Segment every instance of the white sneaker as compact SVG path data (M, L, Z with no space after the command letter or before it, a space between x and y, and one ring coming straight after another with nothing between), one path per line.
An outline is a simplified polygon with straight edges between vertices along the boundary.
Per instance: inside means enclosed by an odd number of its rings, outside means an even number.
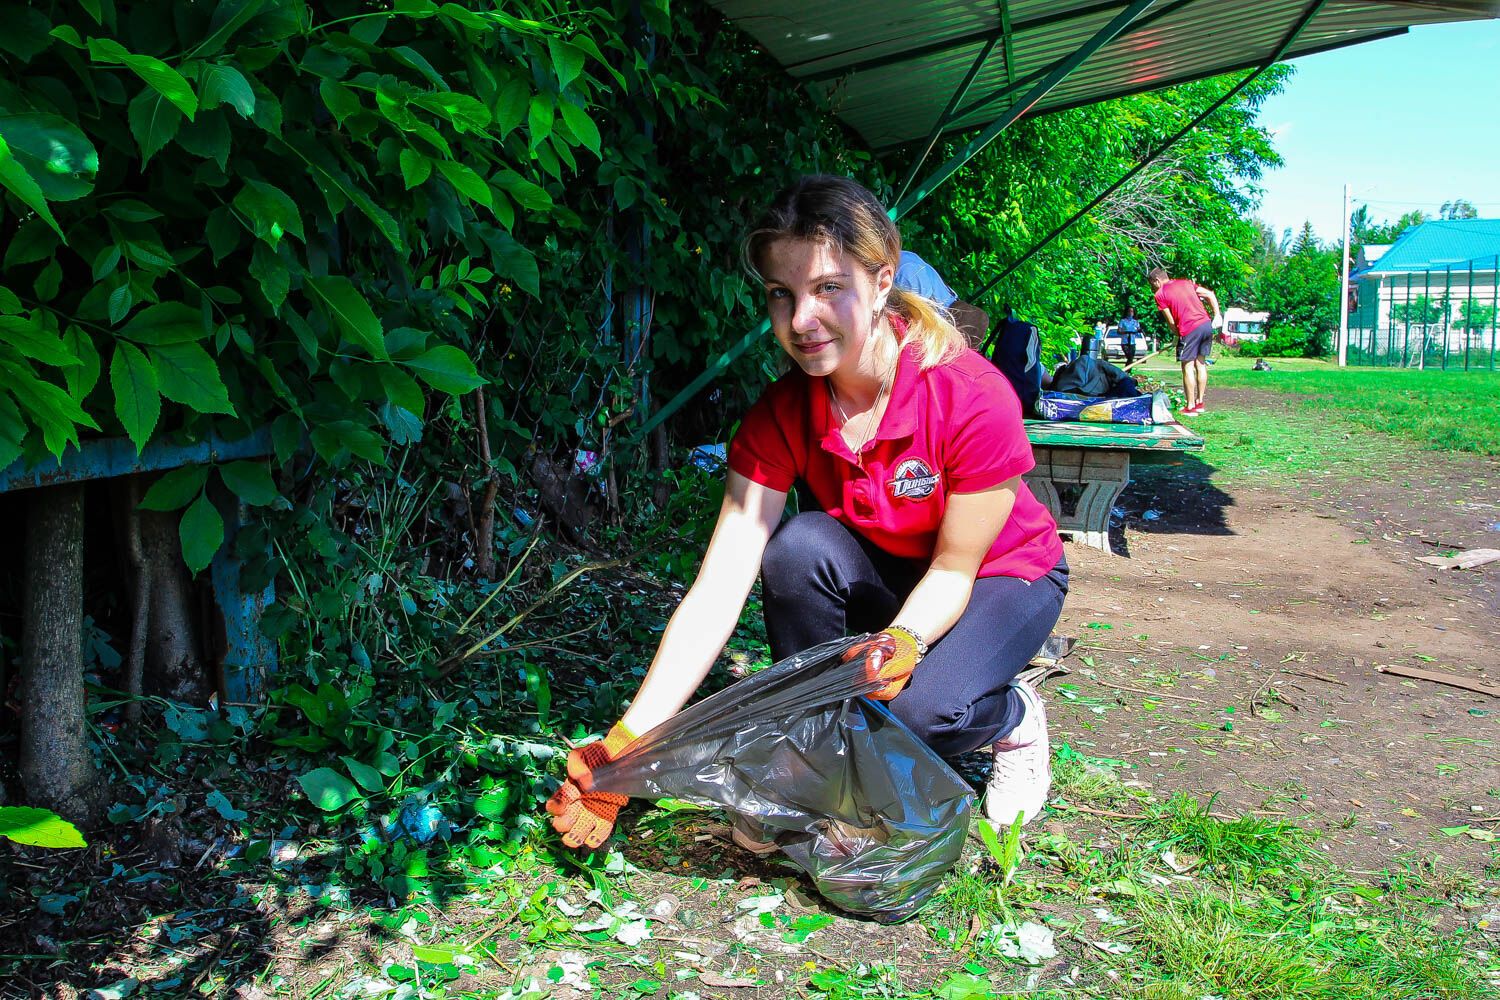
M1002 830L1007 829L1019 813L1024 824L1029 822L1044 808L1050 789L1050 749L1045 710L1041 698L1029 683L1018 680L1012 683L1022 696L1026 709L1019 724L994 745L994 766L987 785L984 807L986 816Z

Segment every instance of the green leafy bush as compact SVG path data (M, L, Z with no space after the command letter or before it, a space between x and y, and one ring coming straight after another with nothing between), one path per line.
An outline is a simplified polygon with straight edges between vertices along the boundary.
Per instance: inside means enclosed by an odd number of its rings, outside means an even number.
M268 424L281 461L306 439L320 461L336 468L355 458L382 462L387 445L418 442L431 415L427 395L459 395L483 383L475 365L497 302L541 293L536 255L523 241L529 224L566 230L570 217L547 190L601 148L589 105L615 74L589 30L623 46L602 12L562 15L545 1L488 11L407 0L384 12L349 2L309 6L296 0L245 0L186 7L168 2L100 3L5 4L0 120L0 179L8 215L3 231L5 286L0 292L0 464L59 453L86 433L127 434L138 450L159 439L237 438ZM153 490L147 506L186 509L183 532L191 565L200 569L222 533L197 470ZM226 468L217 474L227 488L254 505L276 496L265 475Z

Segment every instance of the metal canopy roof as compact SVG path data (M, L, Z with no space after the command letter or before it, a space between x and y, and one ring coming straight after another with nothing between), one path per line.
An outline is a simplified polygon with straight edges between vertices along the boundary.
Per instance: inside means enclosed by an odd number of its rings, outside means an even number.
M943 132L966 131L1000 118L1043 76L1129 6L1125 0L727 0L709 2L757 39L792 75L828 97L835 112L874 149L881 150L926 137L977 62L977 74ZM1308 0L1164 0L1152 6L1032 107L1029 115L1059 110L1257 66L1271 54L1308 8ZM1500 0L1328 0L1317 11L1283 58L1290 58L1398 34L1413 25L1483 19L1500 15Z

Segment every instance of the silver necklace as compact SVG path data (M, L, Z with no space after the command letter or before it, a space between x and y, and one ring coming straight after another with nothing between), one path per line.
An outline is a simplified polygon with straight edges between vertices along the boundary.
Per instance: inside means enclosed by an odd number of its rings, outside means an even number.
M880 408L888 392L892 380L882 377L879 391L867 417L864 436L856 439L859 443L851 448L858 466L863 470L863 451L878 429L877 419ZM833 387L831 379L828 384L829 394L842 420L842 426L848 427L852 422Z

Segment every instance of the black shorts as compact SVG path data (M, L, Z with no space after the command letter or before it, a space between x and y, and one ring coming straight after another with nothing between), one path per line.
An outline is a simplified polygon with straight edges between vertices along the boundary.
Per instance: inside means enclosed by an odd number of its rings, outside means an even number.
M1207 321L1181 337L1177 349L1177 360L1181 363L1206 359L1210 356L1215 331L1211 321Z

